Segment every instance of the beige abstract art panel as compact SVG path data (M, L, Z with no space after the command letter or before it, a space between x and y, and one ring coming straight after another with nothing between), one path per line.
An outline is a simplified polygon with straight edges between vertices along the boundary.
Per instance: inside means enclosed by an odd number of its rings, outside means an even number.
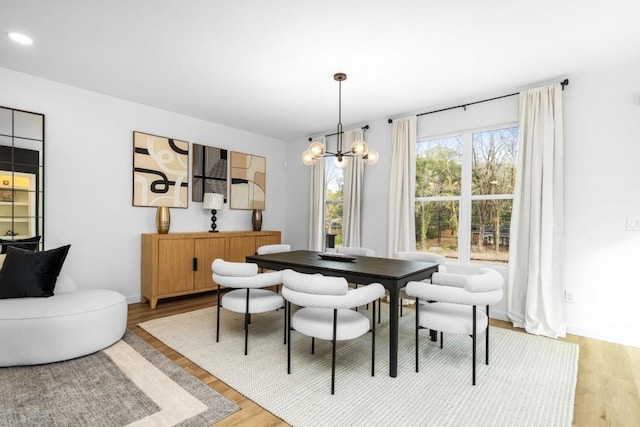
M133 131L134 144L133 175L133 206L162 206L184 208L188 207L189 148L189 143L164 137Z
M266 158L259 156L235 152L231 152L230 161L231 164L230 173L231 184L230 189L230 209L265 209L266 187Z

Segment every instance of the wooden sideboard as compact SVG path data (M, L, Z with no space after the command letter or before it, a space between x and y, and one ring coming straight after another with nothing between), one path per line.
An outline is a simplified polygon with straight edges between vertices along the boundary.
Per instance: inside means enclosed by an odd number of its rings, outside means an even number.
M245 262L245 256L255 254L257 247L264 245L281 243L281 231L261 231L255 232L243 231L241 232L216 232L170 233L166 234L146 233L141 235L141 293L144 301L149 301L151 308L155 308L159 299L197 293L217 289L212 279L211 263L217 257L228 261Z

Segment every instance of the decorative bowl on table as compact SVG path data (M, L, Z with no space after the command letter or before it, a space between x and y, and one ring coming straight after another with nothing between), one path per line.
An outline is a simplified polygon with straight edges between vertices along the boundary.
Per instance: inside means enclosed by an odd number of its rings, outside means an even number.
M330 260L347 262L351 262L355 261L356 258L354 256L346 254L329 252L323 252L318 254L319 257L323 259Z

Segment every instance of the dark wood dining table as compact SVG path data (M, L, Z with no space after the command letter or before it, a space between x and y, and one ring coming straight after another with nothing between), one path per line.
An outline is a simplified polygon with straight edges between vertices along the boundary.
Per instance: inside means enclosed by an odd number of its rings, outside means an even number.
M399 297L400 291L408 282L422 280L430 277L438 269L438 264L426 262L363 256L355 256L352 261L323 259L319 256L320 252L302 250L271 254L246 256L246 261L256 263L259 267L274 270L290 269L304 273L320 273L324 275L343 277L349 282L364 285L375 283L381 283L389 292L390 297L389 336L389 376L397 377L399 321Z

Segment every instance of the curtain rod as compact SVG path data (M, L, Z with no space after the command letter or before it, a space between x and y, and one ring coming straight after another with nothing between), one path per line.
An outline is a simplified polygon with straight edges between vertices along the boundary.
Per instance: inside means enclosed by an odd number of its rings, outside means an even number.
M325 135L325 139L327 137L336 135L340 133L345 133L343 132L336 132L334 133L333 133ZM364 131L368 130L369 129L369 125L368 124L361 127L360 128ZM314 139L311 137L309 137L308 140L309 141L311 142Z
M417 114L415 116L421 116L445 111L459 108L463 108L466 112L466 107L472 105L486 102L504 98L514 96L519 94L521 92L513 93L496 97L468 103L450 107ZM569 85L569 79L565 79L560 82L563 91L565 88L565 86ZM388 123L393 123L393 119L388 119Z

